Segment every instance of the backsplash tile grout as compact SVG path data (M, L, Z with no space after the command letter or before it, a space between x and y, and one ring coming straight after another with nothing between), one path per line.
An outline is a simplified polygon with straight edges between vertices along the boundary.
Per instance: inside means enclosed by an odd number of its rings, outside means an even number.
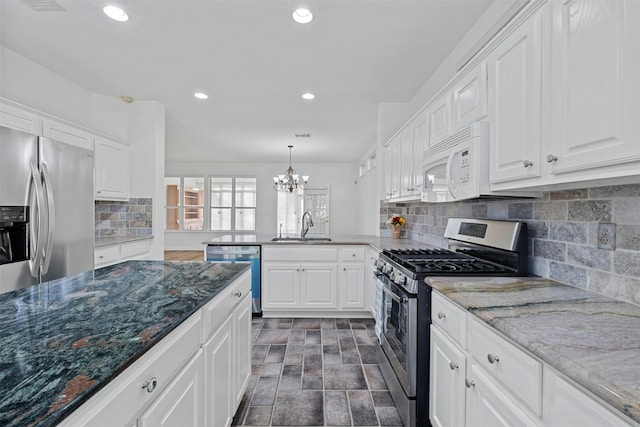
M489 200L483 199L439 204L419 202L403 203L381 203L380 216L380 230L388 228L385 222L393 214L403 215L407 220L406 229L409 238L434 246L445 247L449 244L443 236L448 217L469 217L474 218L523 221L527 223L529 230L529 259L530 273L636 304L640 305L640 214L640 184L632 184L550 192L545 192L539 199L505 199ZM615 224L617 232L616 248L612 251L597 248L597 229L600 222Z

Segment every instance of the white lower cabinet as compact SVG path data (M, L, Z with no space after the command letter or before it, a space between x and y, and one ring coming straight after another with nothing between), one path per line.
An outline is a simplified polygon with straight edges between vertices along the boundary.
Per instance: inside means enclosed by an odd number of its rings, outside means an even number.
M203 425L204 415L204 379L203 350L198 351L164 391L154 401L138 420L138 427L171 427L175 426L188 427L197 427Z
M116 377L62 422L60 427L81 426L182 427L229 426L248 383L251 365L250 359L251 317L251 275L249 270Z
M135 241L97 247L94 252L94 267L96 268L103 267L128 260L137 259L145 259L151 252L152 239L144 239Z
M366 246L300 245L289 245L285 246L264 246L262 255L262 307L265 317L283 315L288 316L292 311L297 315L312 315L343 316L347 314L370 316L370 309L367 305L367 293L365 287L365 262Z
M572 384L548 365L539 360L528 352L517 347L472 314L457 306L434 290L432 294L433 323L431 327L430 360L430 399L429 403L430 421L434 427L565 427L638 426L633 421L624 419L623 415L603 402Z
M430 355L431 359L430 376L430 395L429 410L431 422L434 427L465 426L465 388L466 356L457 346L435 327L431 325L431 332Z

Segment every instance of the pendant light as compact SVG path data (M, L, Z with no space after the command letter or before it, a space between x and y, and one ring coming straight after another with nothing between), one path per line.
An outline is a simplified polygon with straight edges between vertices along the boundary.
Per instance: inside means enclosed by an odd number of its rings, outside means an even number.
M274 181L274 187L275 191L287 191L291 193L295 190L304 189L307 187L309 176L301 176L291 167L291 152L293 145L288 146L290 152L289 165L288 169L285 172L285 174L278 175L273 177Z

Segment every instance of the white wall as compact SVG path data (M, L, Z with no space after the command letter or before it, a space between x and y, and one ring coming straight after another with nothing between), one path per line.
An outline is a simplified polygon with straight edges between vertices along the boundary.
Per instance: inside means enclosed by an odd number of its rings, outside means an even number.
M273 176L284 173L288 163L236 163L232 162L222 163L196 162L167 162L165 172L166 176L192 175L197 176L225 175L234 176L256 176L257 182L256 233L277 235L276 193L273 188ZM330 187L330 233L334 235L357 234L359 226L356 164L351 163L296 163L292 165L299 173L310 176L309 187ZM195 250L202 249L202 242L217 233L211 232L200 232L192 231L184 232L166 231L165 236L165 248L175 250Z

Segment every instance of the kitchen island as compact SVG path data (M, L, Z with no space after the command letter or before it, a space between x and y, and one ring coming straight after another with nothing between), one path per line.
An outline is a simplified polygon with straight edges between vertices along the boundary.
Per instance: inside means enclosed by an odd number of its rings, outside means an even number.
M454 318L438 305L439 294L469 313L467 347L470 356L483 344L478 337L486 327L543 362L542 378L537 378L542 384L542 412L543 425L554 425L547 416L568 416L567 405L572 403L583 404L587 399L573 397L567 401L568 390L585 390L608 404L614 413L618 411L623 421L637 426L640 420L640 307L544 278L474 278L430 277L425 280L434 288L434 325L446 330L451 326ZM484 366L476 370L484 372L501 367L506 370L508 361L505 349L499 360L487 360L486 351L467 366L467 387L475 380L472 365ZM518 366L516 376L510 379L519 381L515 387L520 387L534 370ZM577 412L583 414L595 405L585 405ZM540 399L540 395L534 397L533 387L527 387L533 398ZM460 338L464 342L464 333L454 332ZM494 345L485 347L499 352ZM573 419L573 425L584 425ZM591 425L599 424L591 418ZM615 425L610 422L598 425Z
M39 426L57 425L140 359L184 323L192 322L198 349L203 335L200 325L200 312L202 308L220 299L231 284L248 275L248 265L154 261L129 261L0 295L0 426L30 425ZM191 321L197 313L197 320Z

